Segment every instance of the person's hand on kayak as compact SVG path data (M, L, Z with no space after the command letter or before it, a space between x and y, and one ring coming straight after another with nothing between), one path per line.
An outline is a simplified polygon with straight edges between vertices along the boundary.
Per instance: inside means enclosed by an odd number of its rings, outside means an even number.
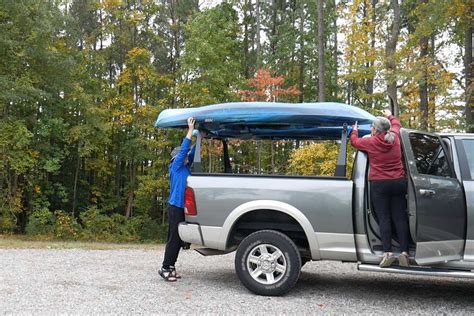
M356 121L352 126L352 131L358 131L358 122Z
M189 117L187 120L188 127L191 131L194 130L195 119L193 117Z

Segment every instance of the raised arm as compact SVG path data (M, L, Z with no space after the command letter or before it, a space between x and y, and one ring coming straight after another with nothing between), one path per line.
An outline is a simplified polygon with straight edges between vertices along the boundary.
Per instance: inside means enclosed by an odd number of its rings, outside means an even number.
M352 130L350 137L350 142L353 147L359 150L366 151L368 150L370 146L369 145L371 141L371 137L363 138L359 138L358 135L358 129L357 125L353 125Z
M191 143L192 135L194 128L194 126L195 120L191 117L187 119L188 125L188 131L186 137L184 138L179 151L177 155L173 161L171 167L174 170L176 170L183 166L184 166L184 162L188 154L189 148Z
M391 124L391 129L389 130L399 135L400 135L401 124L399 120L394 116L392 114L390 110L384 110L383 113L384 116L389 120Z

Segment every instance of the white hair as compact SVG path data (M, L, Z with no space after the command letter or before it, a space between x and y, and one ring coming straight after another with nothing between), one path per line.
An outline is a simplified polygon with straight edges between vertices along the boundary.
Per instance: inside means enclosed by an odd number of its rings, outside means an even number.
M376 130L377 133L385 133L385 138L384 136L385 141L389 143L393 143L395 139L395 137L394 133L390 132L391 126L390 122L387 118L383 117L376 117L372 124L372 125Z

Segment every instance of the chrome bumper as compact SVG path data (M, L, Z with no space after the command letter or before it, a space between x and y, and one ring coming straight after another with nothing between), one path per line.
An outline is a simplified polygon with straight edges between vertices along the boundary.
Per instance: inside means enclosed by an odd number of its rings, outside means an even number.
M199 225L198 224L194 224L183 222L182 221L179 225L178 229L180 237L184 242L187 242L193 244L200 245L204 245L201 229Z

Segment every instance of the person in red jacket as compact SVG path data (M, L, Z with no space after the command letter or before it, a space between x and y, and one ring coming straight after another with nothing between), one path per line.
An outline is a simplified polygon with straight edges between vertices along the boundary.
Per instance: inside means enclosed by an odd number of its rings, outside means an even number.
M383 110L384 117L377 117L372 124L372 132L370 137L360 138L358 136L357 123L353 127L350 140L353 147L368 154L370 169L369 177L370 189L370 194L373 206L378 219L383 246L384 254L380 263L380 267L388 267L397 259L392 252L392 222L394 224L400 245L400 254L398 258L400 266L409 266L408 246L409 240L409 232L406 195L407 193L407 183L402 158L400 139L400 132L401 124L392 114L389 110Z

